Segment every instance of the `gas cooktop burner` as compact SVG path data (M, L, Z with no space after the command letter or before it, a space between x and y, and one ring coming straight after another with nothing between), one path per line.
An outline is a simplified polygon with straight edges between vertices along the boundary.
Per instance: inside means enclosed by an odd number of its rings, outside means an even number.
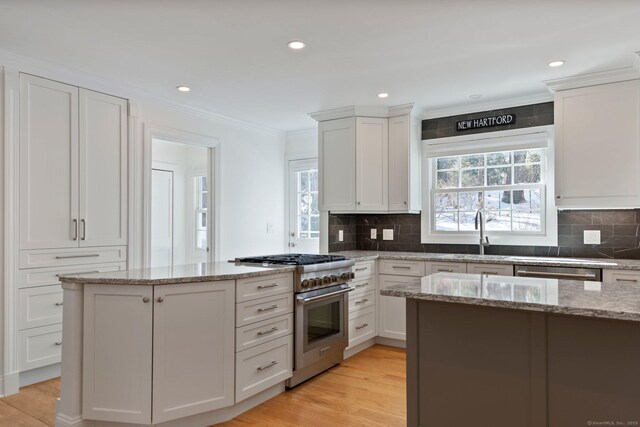
M342 261L346 259L344 256L338 255L298 254L280 254L282 255L259 256L254 257L236 258L236 262L249 263L272 264L279 265L310 265L328 263L338 261Z

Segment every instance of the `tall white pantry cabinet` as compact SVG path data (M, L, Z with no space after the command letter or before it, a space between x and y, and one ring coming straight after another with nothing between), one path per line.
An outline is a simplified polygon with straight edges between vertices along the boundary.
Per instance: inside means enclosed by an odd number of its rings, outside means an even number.
M128 181L127 100L27 74L19 74L19 133L17 201L18 205L17 304L17 368L20 373L20 386L57 375L61 351L63 293L58 280L58 275L82 272L99 272L125 270L127 257L127 193Z

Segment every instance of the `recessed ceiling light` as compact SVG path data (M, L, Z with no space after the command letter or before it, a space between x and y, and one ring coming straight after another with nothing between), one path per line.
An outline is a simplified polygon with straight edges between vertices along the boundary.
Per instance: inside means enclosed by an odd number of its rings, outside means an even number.
M192 89L190 87L181 85L179 86L177 86L177 90L181 92L188 92Z
M473 94L468 96L470 97L468 98L473 99L480 99L482 96L482 94Z
M386 98L390 95L388 93L382 92L380 93L378 93L377 96L379 98Z
M297 50L303 49L306 45L304 42L300 41L289 41L287 45L290 49Z
M554 60L556 61L549 62L548 65L550 67L559 67L565 64L565 61L563 60Z

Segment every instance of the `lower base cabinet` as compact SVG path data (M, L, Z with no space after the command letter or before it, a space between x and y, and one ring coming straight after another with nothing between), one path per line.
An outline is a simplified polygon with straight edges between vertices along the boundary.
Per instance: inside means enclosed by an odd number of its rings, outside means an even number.
M378 308L379 312L378 318L379 322L378 327L378 335L382 337L400 340L406 340L406 315L405 298L392 297L380 295ZM385 275L379 275L379 285L381 290L391 286L408 282L417 278L409 276Z
M236 403L243 400L291 377L293 368L293 335L288 335L237 353L236 358Z
M217 281L208 283L150 286L85 285L84 296L83 418L88 419L143 424L154 424L232 405L234 401L234 385L235 281Z

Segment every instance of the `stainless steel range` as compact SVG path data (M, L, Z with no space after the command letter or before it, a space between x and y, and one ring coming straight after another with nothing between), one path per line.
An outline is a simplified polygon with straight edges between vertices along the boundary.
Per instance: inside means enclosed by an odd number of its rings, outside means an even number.
M291 388L343 361L343 352L348 343L348 292L352 290L348 283L353 279L352 267L356 263L342 256L328 255L284 254L282 255L236 258L236 262L246 264L257 264L265 266L280 265L295 265L294 284L295 299L294 370L292 378L287 381L287 387Z

